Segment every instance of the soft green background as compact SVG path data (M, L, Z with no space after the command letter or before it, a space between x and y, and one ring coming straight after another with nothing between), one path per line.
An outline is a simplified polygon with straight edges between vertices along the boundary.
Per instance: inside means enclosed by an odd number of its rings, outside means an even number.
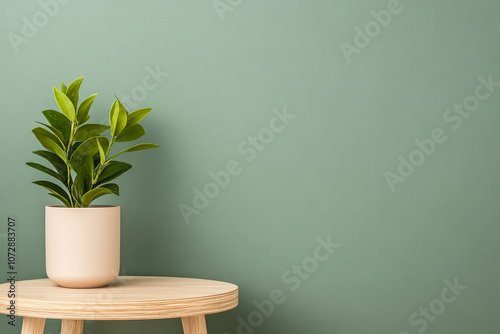
M5 232L8 215L18 220L18 279L44 278L44 206L56 203L40 188L30 183L42 175L24 165L25 161L40 161L30 152L40 147L30 132L44 109L56 107L50 87L85 74L81 95L99 94L93 107L93 122L103 122L115 95L125 94L141 83L150 65L170 74L138 104L154 110L143 122L148 134L141 141L159 143L162 149L131 153L125 159L135 167L120 179L122 196L101 198L98 203L122 206L122 274L200 277L235 282L240 288L240 304L235 310L208 317L209 333L237 333L237 317L245 318L256 309L252 302L269 298L270 291L280 288L288 298L254 333L381 334L418 333L408 322L408 317L440 296L444 280L457 279L468 288L427 327L426 334L499 333L499 220L500 216L499 157L500 90L494 93L455 131L442 118L445 111L474 92L480 75L500 81L499 1L402 0L403 11L348 64L338 45L342 42L353 44L354 28L373 20L369 11L387 8L388 1L242 1L220 19L211 1L76 1L60 6L59 12L15 53L6 35L11 32L20 35L24 16L30 21L40 7L36 1L2 1L0 5L1 49L1 152L0 233ZM439 126L449 138L393 193L383 177L386 171L396 172L399 154L407 157L416 147L413 140L426 138ZM230 159L240 162L243 171L187 225L177 206L191 203L194 188L202 188L210 179L209 172L222 170ZM237 150L239 144L268 125L274 110L285 108L297 117L249 164ZM180 320L122 322L86 321L84 334L181 333ZM331 236L341 247L293 292L281 275L312 255L318 237ZM7 271L5 238L0 245L0 278ZM11 329L3 315L0 319L0 333L20 333L20 326ZM49 320L45 333L57 333L60 322Z

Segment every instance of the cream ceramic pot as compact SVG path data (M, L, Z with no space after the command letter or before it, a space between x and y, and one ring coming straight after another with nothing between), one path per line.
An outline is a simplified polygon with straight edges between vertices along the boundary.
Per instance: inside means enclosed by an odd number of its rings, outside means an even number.
M71 288L92 288L105 286L115 280L118 276L120 263L120 206L100 206L96 205L85 208L70 208L60 205L46 206L45 214L46 270L48 278L60 286Z

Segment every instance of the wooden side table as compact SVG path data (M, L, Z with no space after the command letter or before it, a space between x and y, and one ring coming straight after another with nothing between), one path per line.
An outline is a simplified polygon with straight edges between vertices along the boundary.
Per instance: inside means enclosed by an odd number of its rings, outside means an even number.
M43 279L20 281L16 283L16 316L24 316L22 334L43 334L46 319L62 319L61 334L82 334L84 320L132 320L181 318L185 334L207 334L205 315L226 311L237 306L238 302L238 287L233 284L209 280L185 278L145 276L121 276L106 287L87 289L72 289L60 287L48 279ZM9 314L10 299L8 297L10 283L0 284L0 313Z

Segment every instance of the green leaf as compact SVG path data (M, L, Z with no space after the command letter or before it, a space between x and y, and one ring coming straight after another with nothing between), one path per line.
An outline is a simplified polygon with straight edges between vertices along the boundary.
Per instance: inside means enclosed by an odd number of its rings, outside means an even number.
M143 136L145 133L144 128L139 124L133 124L129 126L128 126L116 137L115 142L126 142L136 140Z
M97 141L98 148L99 152L100 161L101 165L104 165L106 158L106 153L103 148L99 141Z
M58 144L59 139L53 134L47 130L41 127L37 127L32 130L34 134L43 147L52 152L56 154L64 161L66 161L65 153L61 147Z
M71 157L74 152L77 148L83 144L83 142L73 142L70 147L70 148L68 156Z
M97 142L99 151L100 163L102 165L104 165L106 160L109 145L109 141L106 137L102 136L100 137L98 137Z
M71 122L61 113L51 109L42 111L42 113L45 117L51 126L60 131L63 135L65 144L69 143L69 139L71 130Z
M67 91L67 89L66 85L62 82L60 82L61 88L61 90L65 95Z
M71 156L71 160L73 161L77 161L83 158L83 156L87 154L91 156L93 156L98 153L98 148L96 138L98 137L92 137L83 142L75 150Z
M159 148L160 146L156 144L148 143L144 143L142 144L138 144L128 148L116 154L111 158L107 161L109 162L119 155L123 153L136 151L145 150L151 148Z
M126 127L127 123L127 111L119 101L118 98L113 104L110 111L110 113L111 137L115 137L120 134L121 131Z
M110 189L99 187L91 190L84 194L82 198L82 203L84 207L88 207L89 204L94 200L104 195L114 193Z
M77 160L73 160L68 161L68 164L75 173L82 179L84 192L85 192L91 188L93 179L93 171L94 167L93 160L93 156L85 154L82 159Z
M105 188L111 190L113 194L119 196L119 186L116 184L112 183L108 183L108 184L103 185L100 187Z
M160 146L156 144L148 143L141 143L143 144L138 144L128 148L120 152L119 154L127 152L130 152L144 150L151 148L159 148Z
M100 163L100 156L101 155L97 154L93 157L94 170L94 174L96 171L96 167L97 169ZM98 142L99 144L99 141Z
M76 117L75 108L71 100L61 91L54 86L53 89L56 102L62 112L70 121L74 122Z
M51 182L47 181L35 181L33 183L41 186L55 194L56 194L62 197L69 203L71 202L71 201L66 191L59 186Z
M93 94L84 100L82 102L78 108L77 117L78 124L83 124L90 118L88 114L91 106L97 94Z
M49 168L40 164L31 162L27 162L26 165L43 172L57 179L65 185L66 184L65 180L66 181L64 177L61 176L61 175Z
M70 99L73 104L75 111L78 105L79 96L79 92L80 86L84 78L83 76L81 77L76 79L72 82L70 84L67 89L66 96Z
M63 183L67 184L68 179L66 178L68 177L67 173L67 167L64 161L57 155L49 151L40 150L38 151L34 151L33 153L45 159L50 163L51 163L58 173L60 175L64 178L65 182Z
M128 115L127 120L127 126L129 126L137 123L145 117L152 109L150 108L142 108L144 109L139 109L134 111Z
M64 136L60 131L55 128L51 126L41 122L36 121L34 122L42 125L46 127L50 130L51 130L54 135L56 135L58 145L64 150L65 148L65 140Z
M125 108L121 103L119 100L119 99L115 94L114 96L116 101L117 99L120 105L125 111L127 115L127 118L129 114L128 112Z
M68 202L66 198L58 194L50 193L48 195L52 196L58 199L67 207L72 207L70 203Z
M98 136L103 132L109 129L110 127L105 125L99 124L87 124L78 128L75 134L74 139L74 140L78 142L87 140L87 139Z
M74 200L74 202L78 203L78 206L82 206L82 197L85 192L85 183L83 179L80 175L77 175L71 189L71 193Z
M100 174L96 183L96 185L100 185L101 184L106 183L116 178L132 168L132 165L131 165L127 163L116 161L111 161L104 167Z

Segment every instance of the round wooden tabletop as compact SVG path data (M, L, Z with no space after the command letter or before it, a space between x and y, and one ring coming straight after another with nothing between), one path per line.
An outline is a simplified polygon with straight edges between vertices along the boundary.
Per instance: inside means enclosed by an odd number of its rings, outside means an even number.
M16 316L58 319L91 320L131 320L154 319L177 318L222 312L236 307L238 302L238 287L233 284L217 281L187 278L144 276L120 276L113 282L103 288L81 289L62 288L48 279L29 280L16 282L15 295ZM0 284L0 313L7 314L11 299L8 296L10 283Z

